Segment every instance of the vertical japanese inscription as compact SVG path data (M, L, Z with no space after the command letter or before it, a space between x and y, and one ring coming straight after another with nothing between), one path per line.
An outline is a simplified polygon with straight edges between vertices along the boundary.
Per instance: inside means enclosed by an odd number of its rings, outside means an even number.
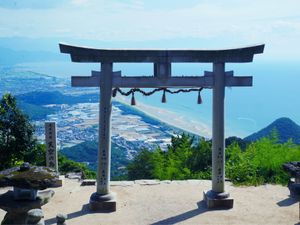
M102 169L100 177L100 184L104 186L106 185L106 181L107 179L106 175L107 163L107 155L106 142L108 141L107 138L107 116L108 118L107 112L107 108L104 104L102 114L99 115L103 117L102 120L102 124L100 124L102 131L101 139L102 139L100 143L103 143L100 154L101 154L100 159L101 159L100 164L102 167Z
M45 135L46 153L46 166L54 169L57 171L58 171L57 152L56 132L56 123L54 122L45 122Z
M98 173L98 177L97 192L100 194L105 194L109 193L110 169L110 149L111 143L110 130L111 108L111 102L112 80L112 63L101 63L100 96L100 108L99 123L100 121L99 128L99 153L98 151L99 162L97 171Z
M217 163L217 183L223 183L223 170L222 172L223 168L223 152L221 147L218 148Z

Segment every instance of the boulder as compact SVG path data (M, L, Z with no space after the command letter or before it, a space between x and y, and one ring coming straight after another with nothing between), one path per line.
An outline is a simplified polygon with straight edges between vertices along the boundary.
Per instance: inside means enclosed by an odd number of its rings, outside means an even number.
M15 200L13 196L13 191L9 191L1 195L0 196L0 209L7 211L3 221L2 221L1 225L16 224L25 224L26 219L28 216L28 212L32 209L41 209L41 205L42 206L50 201L49 200L53 197L55 191L51 190L45 190L47 191L38 192L37 197L34 201L30 200Z
M300 177L300 162L291 162L283 164L283 168L286 172L291 173L289 174L293 177Z

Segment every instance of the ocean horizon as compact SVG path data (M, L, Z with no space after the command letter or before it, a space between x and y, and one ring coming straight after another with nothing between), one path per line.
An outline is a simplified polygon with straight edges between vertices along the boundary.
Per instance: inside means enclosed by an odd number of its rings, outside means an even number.
M280 117L289 117L300 125L300 117L298 111L300 108L300 103L298 99L300 95L299 82L300 84L300 68L298 62L271 62L261 61L258 55L252 63L238 64L226 64L226 71L233 70L235 76L253 76L253 87L240 87L226 88L225 95L225 133L226 137L231 136L245 137L261 129ZM191 131L186 124L204 125L196 130L201 135L209 138L209 134L212 130L207 130L200 131L206 127L211 129L212 121L212 89L204 89L201 93L203 104L197 105L197 92L189 93L183 93L172 95L167 93L167 103L161 103L162 93L158 93L148 97L141 96L141 94L135 94L137 105L142 104L143 107L136 106L147 114L147 106L158 109L163 112L173 112L172 116L177 118L178 123L178 127ZM19 64L14 66L20 70L27 70L71 80L72 75L90 76L90 70L99 70L99 64L81 64L62 61L60 62L28 63ZM172 64L172 75L180 76L203 75L203 71L212 71L211 64L180 63L178 64ZM152 75L152 65L143 63L139 64L123 64L119 63L114 66L114 71L122 70L122 75L130 76L145 75ZM163 121L169 116L154 114L155 110L151 110L149 114Z

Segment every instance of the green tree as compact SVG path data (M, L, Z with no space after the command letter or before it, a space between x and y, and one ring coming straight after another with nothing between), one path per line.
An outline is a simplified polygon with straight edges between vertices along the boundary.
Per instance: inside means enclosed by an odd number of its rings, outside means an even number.
M154 179L155 177L153 176L154 166L153 153L150 151L146 149L142 149L136 156L129 164L127 167L128 173L128 177L130 180L141 179Z
M29 152L33 150L36 146L36 140L33 135L34 135L34 128L30 123L28 118L17 106L16 98L10 94L4 94L0 102L0 168L1 170L15 165L18 161L23 161L25 156Z
M45 166L46 164L46 146L45 144L37 143L36 144L33 148L29 149L27 150L29 151L24 152L24 156L23 160L24 162L28 162L34 165L41 166Z
M289 175L282 170L282 165L287 162L296 161L300 159L300 145L296 145L290 140L285 143L279 143L275 131L272 136L267 138L263 138L255 142L249 143L241 147L239 141L234 141L227 147L225 152L226 162L226 177L230 179L234 184L255 185L267 183L286 184L289 179ZM167 151L162 151L159 147L154 151L143 149L134 159L130 164L128 168L129 174L129 179L140 179L144 178L153 179L168 179L172 180L177 179L211 179L211 141L200 139L199 143L194 143L194 138L184 134L180 136L173 137Z
M195 172L198 171L204 171L209 170L211 169L212 157L212 148L211 141L206 141L203 137L199 142L193 149L192 155L190 158L190 164L191 170Z
M254 185L255 182L256 184L256 169L252 163L250 157L243 153L237 143L233 143L233 144L229 146L226 150L226 176L230 178L234 183L246 183L250 180L252 179Z
M58 169L61 174L65 174L69 172L81 172L83 177L83 178L94 179L96 178L96 172L90 170L85 164L77 162L74 161L69 159L65 156L59 153L58 156L58 164L59 168Z
M228 147L226 156L227 160L226 165L226 176L232 180L234 184L257 185L268 183L285 184L288 182L289 178L288 174L283 171L282 166L285 163L293 161L298 161L300 157L300 146L289 141L283 144L279 143L277 138L273 136L272 138L263 138L248 145L245 151L241 151L238 145L234 144Z
M193 138L183 133L181 136L172 137L170 146L168 146L168 150L166 154L167 159L166 160L166 169L167 179L186 179L191 177L191 171L190 160L193 153L193 147L192 149L193 142Z
M167 175L165 170L167 162L166 161L166 152L162 151L160 147L158 147L152 154L151 161L153 165L152 175L153 177L161 180L168 179Z
M167 151L163 151L159 148L153 151L145 149L138 153L128 166L128 179L158 179L162 180L166 179L173 180L178 180L196 178L200 178L209 179L211 172L211 142L203 139L197 144L194 143L194 138L183 133L181 136L173 136Z

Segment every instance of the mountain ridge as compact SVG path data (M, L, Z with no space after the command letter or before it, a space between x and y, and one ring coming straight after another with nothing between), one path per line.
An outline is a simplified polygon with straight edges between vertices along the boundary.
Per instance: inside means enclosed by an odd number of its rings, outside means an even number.
M250 141L250 142L258 140L264 137L271 137L271 136L274 131L277 133L275 133L278 137L278 143L282 143L286 142L291 139L294 143L299 144L300 144L300 126L294 122L294 121L287 117L282 117L277 119L270 124L264 128L244 138L245 141Z

